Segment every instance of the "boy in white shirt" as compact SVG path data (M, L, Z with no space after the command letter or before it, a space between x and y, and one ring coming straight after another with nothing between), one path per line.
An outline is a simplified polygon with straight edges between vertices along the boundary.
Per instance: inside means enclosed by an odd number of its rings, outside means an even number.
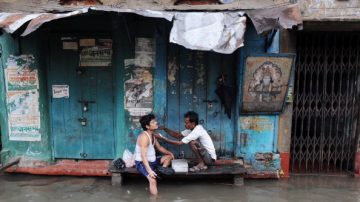
M151 114L143 116L140 120L140 123L144 131L144 132L139 135L137 141L135 148L135 162L137 170L148 179L149 183L149 190L152 195L157 195L158 192L157 187L157 183L156 179L157 175L154 170L159 166L167 167L171 164L171 160L174 159L174 155L169 151L160 145L154 136L154 132L158 127L157 122L154 115ZM165 155L157 160L155 149L159 151Z
M213 163L217 158L213 142L210 136L207 132L202 125L198 125L198 114L193 111L188 111L184 116L184 121L186 130L180 132L176 132L161 126L158 128L163 130L171 136L179 139L182 138L181 141L177 141L171 140L158 134L154 134L157 138L162 139L167 142L171 144L177 145L188 144L188 142L191 149L197 157L198 164L190 169L190 171L194 172L207 169L207 165Z

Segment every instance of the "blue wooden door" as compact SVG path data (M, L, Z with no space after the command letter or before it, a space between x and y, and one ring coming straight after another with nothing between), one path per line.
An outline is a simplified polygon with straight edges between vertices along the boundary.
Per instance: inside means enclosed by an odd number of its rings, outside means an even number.
M218 156L232 156L234 151L234 123L233 125L235 110L235 98L230 119L225 113L219 98L215 92L217 85L218 77L222 75L226 76L226 85L234 87L236 65L233 55L224 55L216 53L200 51L194 51L183 48L176 45L170 45L169 50L168 79L167 98L167 127L180 131L184 129L183 116L187 111L192 110L199 114L200 124L204 126L212 138ZM169 145L169 148L179 155L184 152L186 157L194 157L187 144L178 148Z
M114 149L113 96L112 67L90 67L84 68L83 74L80 74L76 71L79 65L79 55L77 51L71 50L63 50L60 37L53 36L50 57L50 65L48 71L48 81L49 97L51 109L51 123L54 149L54 158L96 159L114 159ZM52 93L52 89L53 85L69 85L69 98L53 98ZM84 101L89 103L87 105L88 110L84 112ZM80 122L86 118L86 124L84 127Z

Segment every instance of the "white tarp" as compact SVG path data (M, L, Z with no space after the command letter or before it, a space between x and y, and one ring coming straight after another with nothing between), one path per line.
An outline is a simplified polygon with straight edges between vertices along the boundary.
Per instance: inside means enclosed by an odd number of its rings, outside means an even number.
M179 44L189 49L198 50L214 51L220 53L231 54L238 48L243 46L245 29L246 29L246 17L243 16L243 12L191 12L187 13L176 13L172 29L170 35L170 42Z
M2 27L6 32L11 33L15 32L18 29L24 24L29 21L41 15L42 14L30 14L12 13L0 13L0 28Z
M65 13L45 13L33 14L11 13L0 13L0 27L9 33L13 33L19 28L27 22L30 21L25 30L21 36L25 36L33 32L45 23L53 20L83 14L91 10L124 13L134 13L148 17L162 18L173 22L173 26L170 35L170 42L179 44L189 49L209 51L213 51L221 53L230 54L243 45L246 26L246 19L243 12L239 11L215 12L190 12L162 11L120 8L105 6L92 6ZM247 15L251 18L256 29L259 34L272 29L285 28L291 28L296 25L301 26L302 22L301 15L298 5L296 4L265 9L247 11Z

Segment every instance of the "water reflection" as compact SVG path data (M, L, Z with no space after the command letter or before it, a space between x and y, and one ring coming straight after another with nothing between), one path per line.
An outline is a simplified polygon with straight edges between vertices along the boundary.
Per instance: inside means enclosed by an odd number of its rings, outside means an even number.
M0 202L21 202L25 201L42 202L54 201L85 202L99 201L104 202L117 202L128 201L139 202L146 201L167 202L171 201L176 202L184 202L193 201L197 202L250 201L274 201L278 202L287 201L313 201L317 202L324 201L337 201L360 202L360 179L348 177L340 177L296 176L292 177L288 180L245 180L245 186L241 187L233 187L228 180L205 181L163 180L159 182L159 196L155 197L149 196L147 182L143 179L130 179L124 187L112 187L110 183L110 178L74 177L69 177L22 175L0 175Z

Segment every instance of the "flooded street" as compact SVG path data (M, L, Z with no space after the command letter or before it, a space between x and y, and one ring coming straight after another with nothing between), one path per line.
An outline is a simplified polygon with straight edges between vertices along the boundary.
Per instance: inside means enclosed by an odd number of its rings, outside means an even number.
M105 202L140 201L172 201L176 202L197 201L262 201L272 201L276 202L289 201L313 201L317 202L324 201L335 201L360 202L360 178L342 177L293 176L288 180L245 180L245 186L241 187L230 186L228 181L204 181L200 182L185 180L187 181L159 181L159 191L160 195L156 198L149 197L146 181L141 179L132 179L124 187L111 187L110 178L49 176L19 175L12 175L6 174L0 176L0 202L45 202L49 201L86 202L91 202L100 201Z

